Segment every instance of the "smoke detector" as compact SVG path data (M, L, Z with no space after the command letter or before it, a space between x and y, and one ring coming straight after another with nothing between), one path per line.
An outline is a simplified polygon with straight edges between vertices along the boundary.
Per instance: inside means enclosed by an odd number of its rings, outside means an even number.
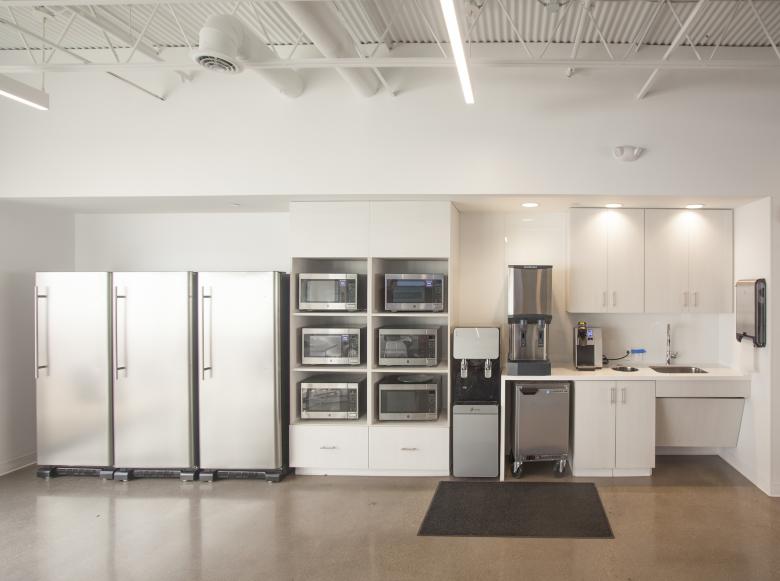
M618 146L613 149L613 157L617 160L627 162L635 161L645 152L644 148L630 145L625 145L621 146Z

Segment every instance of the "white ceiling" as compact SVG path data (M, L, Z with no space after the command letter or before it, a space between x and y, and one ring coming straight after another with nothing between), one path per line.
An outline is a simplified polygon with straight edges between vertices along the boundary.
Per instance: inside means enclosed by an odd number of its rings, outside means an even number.
M145 36L151 44L159 48L196 46L199 29L211 14L236 12L260 38L272 45L280 46L310 43L296 23L290 18L277 1L243 0L238 3L210 1L177 3L160 10L151 22ZM530 43L573 43L576 37L577 23L576 10L552 13L536 0L463 0L465 22L470 31L465 40L479 44L518 43L519 39L513 27ZM333 5L356 38L365 44L375 44L389 23L389 41L402 45L432 44L447 38L438 0L336 0ZM644 44L669 45L679 30L676 19L684 21L695 5L692 0L673 0L672 5L677 17L667 5L660 7L656 18L652 18L658 6L658 0L594 0L593 14L609 44L629 44L649 25ZM746 0L711 0L690 30L690 38L696 45L713 46L719 42L723 46L766 46L770 45ZM91 1L88 10L117 24L134 39L152 12L155 2L123 4L112 0L106 0L105 5ZM82 18L76 18L60 44L71 50L108 49L103 31ZM754 0L754 4L774 39L780 37L780 3L776 0ZM21 27L38 33L42 31L42 14L30 1L30 6L15 6L12 15ZM71 15L67 7L53 6L48 9L53 16L46 19L46 37L52 39L59 39ZM25 40L15 30L0 26L0 50L25 50ZM598 31L591 21L587 21L582 39L586 43L599 43ZM126 47L127 43L113 37L115 48ZM0 13L4 18L11 15L7 6ZM502 3L513 22L504 15Z

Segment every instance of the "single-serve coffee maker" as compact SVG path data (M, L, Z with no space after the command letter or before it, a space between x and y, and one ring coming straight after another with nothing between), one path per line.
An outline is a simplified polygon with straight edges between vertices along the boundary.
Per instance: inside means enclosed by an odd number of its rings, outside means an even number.
M579 370L590 370L601 369L603 365L602 336L601 329L596 327L591 327L584 321L580 321L574 329L574 360L575 368Z
M552 320L552 266L528 265L510 265L508 269L508 311L509 343L507 372L511 375L551 375L551 366L548 354L548 338L549 326Z

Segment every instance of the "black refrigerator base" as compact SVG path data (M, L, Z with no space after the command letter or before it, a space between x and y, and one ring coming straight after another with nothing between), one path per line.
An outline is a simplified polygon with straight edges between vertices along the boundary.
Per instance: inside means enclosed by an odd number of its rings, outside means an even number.
M287 475L293 473L293 469L287 467L277 470L252 470L230 469L218 469L214 470L206 469L199 470L198 480L206 482L212 482L216 480L226 480L230 479L239 480L265 480L271 482L279 482L284 479Z
M94 467L68 466L53 466L48 465L44 466L39 466L36 472L37 477L44 479L49 479L62 476L78 476L97 477L108 480L113 479L114 472L113 468Z
M125 467L114 471L113 479L120 481L127 481L140 478L177 478L184 482L189 482L197 480L198 470L193 468L181 469L139 468L126 469Z

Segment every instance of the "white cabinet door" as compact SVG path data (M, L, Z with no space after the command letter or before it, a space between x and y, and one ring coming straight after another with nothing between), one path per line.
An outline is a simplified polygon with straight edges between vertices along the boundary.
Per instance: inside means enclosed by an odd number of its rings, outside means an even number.
M389 258L449 258L451 251L451 217L452 207L449 202L370 202L370 248L371 256Z
M292 202L290 206L290 248L292 257L341 257L350 258L368 256L369 248L369 223L370 215L368 202Z
M371 469L449 472L449 429L438 427L403 426L399 427L371 426L369 430L369 465Z
M607 228L608 304L607 311L617 313L644 313L644 209L629 209L627 210L604 210Z
M611 469L615 467L615 408L617 396L616 382L604 381L575 382L574 393L574 422L573 463L575 470L592 469Z
M630 469L651 468L655 466L655 381L631 381L629 382L617 382L616 428L615 467L619 469Z
M600 209L572 209L569 214L569 261L567 311L574 313L595 313L607 311L607 243L606 214Z
M311 425L298 424L290 426L290 465L293 467L323 469L343 469L364 470L368 468L368 428L364 426Z
M645 311L652 313L671 313L687 311L690 300L688 279L689 265L689 213L677 210L647 209L645 213Z
M733 227L732 212L728 210L703 210L689 213L690 239L690 272L689 276L690 294L690 312L715 313L731 312L733 308Z

